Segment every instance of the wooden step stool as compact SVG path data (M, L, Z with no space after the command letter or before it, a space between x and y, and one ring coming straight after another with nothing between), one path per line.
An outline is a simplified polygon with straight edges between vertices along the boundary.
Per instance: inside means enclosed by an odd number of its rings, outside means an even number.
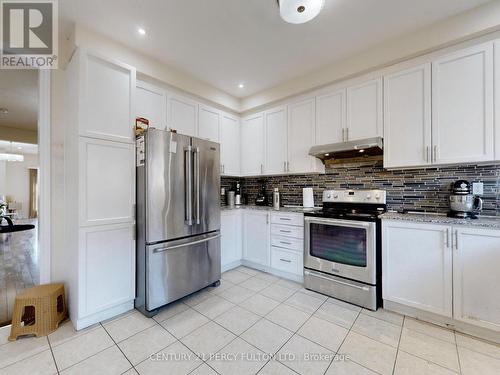
M65 298L64 284L47 284L33 287L25 290L16 296L12 319L11 332L8 341L15 341L18 336L33 334L38 337L45 336L56 330L61 322L66 318L67 312L67 308Z

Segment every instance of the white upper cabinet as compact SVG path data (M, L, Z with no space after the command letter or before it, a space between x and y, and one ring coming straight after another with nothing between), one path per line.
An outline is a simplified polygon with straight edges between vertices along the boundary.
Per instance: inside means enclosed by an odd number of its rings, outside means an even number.
M288 166L287 171L293 173L306 173L324 171L324 167L320 166L321 162L316 158L308 155L309 150L315 142L315 98L311 98L293 103L288 105Z
M287 116L286 107L282 106L265 112L264 116L265 120L265 159L264 174L284 174L287 170Z
M493 43L488 43L469 48L446 56L433 62L432 71L432 119L433 159L435 164L445 164L488 161L494 159L493 76Z
M500 41L496 41L494 44L494 51L495 55L494 58L495 64L494 68L495 76L494 81L495 91L494 95L495 99L495 160L500 160Z
M241 171L243 175L259 175L263 174L264 164L265 137L264 130L264 115L261 113L243 119L241 127Z
M81 89L79 97L80 109L79 134L83 136L105 139L122 142L132 143L134 139L135 114L134 107L134 97L136 85L136 69L130 66L84 50L77 56L80 60L80 75Z
M382 136L383 130L382 81L381 77L352 86L347 87L347 122L345 139L349 141L380 136Z
M431 65L428 63L392 74L384 77L384 166L387 168L421 166L431 163Z
M220 139L219 134L221 115L220 111L216 109L203 105L199 105L199 116L198 133L198 137L209 140L215 142L219 142Z
M442 225L418 224L407 222L383 220L383 249L382 253L383 263L383 299L448 317L452 317L452 270L451 227Z
M136 96L136 104L135 108L136 112L136 117L142 117L149 120L149 126L159 129L166 129L167 119L167 93L162 89L145 82L137 81Z
M498 268L500 261L500 231L495 230L472 228L456 228L454 232L456 240L454 259L454 309L455 319L493 330L500 331L500 300L497 294L500 287L500 275Z
M198 104L193 100L177 95L170 95L168 99L168 128L177 130L178 133L191 136L197 136L198 114Z
M336 143L345 141L346 115L346 89L342 89L316 97L316 125L315 144L318 145Z
M224 175L233 176L237 176L241 174L241 165L240 144L241 146L240 137L240 121L238 117L223 113L221 120L220 134L221 154L221 173Z

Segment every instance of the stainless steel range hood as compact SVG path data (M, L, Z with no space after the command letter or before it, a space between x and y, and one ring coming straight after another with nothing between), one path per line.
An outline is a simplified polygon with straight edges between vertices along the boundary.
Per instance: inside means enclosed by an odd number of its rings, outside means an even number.
M373 137L375 138L370 138L353 141L335 143L315 146L310 149L309 155L314 156L322 160L331 159L343 159L363 156L365 155L370 156L383 155L383 141L381 137Z

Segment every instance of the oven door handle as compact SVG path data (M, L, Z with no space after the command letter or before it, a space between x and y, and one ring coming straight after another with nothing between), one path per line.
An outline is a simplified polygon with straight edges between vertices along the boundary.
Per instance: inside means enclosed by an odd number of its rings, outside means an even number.
M377 224L374 222L370 222L351 220L333 219L325 218L309 217L305 217L305 224L317 224L334 225L346 227L361 228L368 228L373 227Z
M352 284L338 280L327 277L315 272L307 271L305 272L307 273L315 277L316 277L332 282L342 285L358 289L365 291L369 291L370 290L368 287L364 287Z

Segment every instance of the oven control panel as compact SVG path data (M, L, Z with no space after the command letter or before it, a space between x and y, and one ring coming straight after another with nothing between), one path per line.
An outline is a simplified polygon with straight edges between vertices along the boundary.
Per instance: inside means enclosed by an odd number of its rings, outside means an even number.
M324 190L322 201L325 202L348 203L363 203L382 204L386 204L386 190Z

